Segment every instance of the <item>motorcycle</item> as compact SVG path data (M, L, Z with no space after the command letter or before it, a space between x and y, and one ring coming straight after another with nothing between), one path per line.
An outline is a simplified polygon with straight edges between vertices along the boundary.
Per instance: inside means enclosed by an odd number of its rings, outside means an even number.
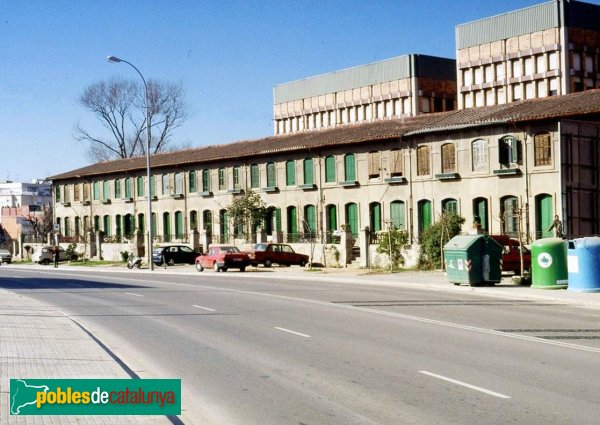
M134 267L138 269L140 269L141 268L142 258L138 256L133 255L129 255L127 265L128 269L133 269Z

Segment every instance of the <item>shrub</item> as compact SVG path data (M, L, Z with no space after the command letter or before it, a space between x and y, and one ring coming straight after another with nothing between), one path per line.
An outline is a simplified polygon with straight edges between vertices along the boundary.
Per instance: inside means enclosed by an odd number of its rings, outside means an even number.
M404 264L404 259L400 251L409 245L409 241L408 232L402 230L394 229L386 232L382 232L379 245L377 248L377 253L387 254L392 266L392 270L398 268Z
M419 254L418 259L418 269L430 270L436 268L441 268L441 249L450 239L460 233L462 225L466 220L454 213L442 213L439 220L434 224L428 227L423 233L421 237Z

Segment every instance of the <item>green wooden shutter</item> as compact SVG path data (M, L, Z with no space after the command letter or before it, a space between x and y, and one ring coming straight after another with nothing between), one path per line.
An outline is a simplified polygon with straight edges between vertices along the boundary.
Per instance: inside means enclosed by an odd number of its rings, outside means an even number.
M328 156L325 160L325 181L328 183L336 182L335 157L332 156Z
M538 195L536 198L536 230L537 232L536 236L544 238L554 236L554 229L547 231L552 226L553 222L553 208L552 195L545 195Z
M390 205L390 214L392 227L396 229L405 229L405 206L404 202L400 201L393 201Z
M328 231L332 231L337 230L337 210L335 205L330 205L328 208L327 213L328 227Z
M282 232L282 226L281 213L281 209L279 208L278 207L275 211L276 230L278 232Z
M260 186L260 181L259 168L258 164L252 164L251 167L251 188L259 188Z
M427 200L423 200L418 202L419 224L419 234L420 234L431 225L432 219L431 214L432 216L431 202Z
M355 181L356 179L355 158L354 154L347 154L344 159L345 159L344 163L345 167L345 181Z
M354 237L358 237L358 207L356 203L351 203L346 205L346 224Z
M267 187L275 187L276 185L276 175L275 164L271 162L267 164Z
M175 226L176 238L181 239L184 237L183 220L183 216L182 212L178 211L176 212L175 213Z
M307 205L305 208L305 215L306 227L308 232L312 233L316 232L316 209L314 205Z
M313 172L314 169L313 164L313 160L310 158L308 158L304 160L303 169L303 173L304 179L303 184L308 185L309 185L314 183Z
M194 171L190 171L189 174L188 178L189 182L189 192L192 193L196 192L196 172Z
M370 206L370 226L371 226L370 230L373 232L377 232L382 230L381 221L381 205L378 203L372 203Z
M295 171L295 165L294 161L290 161L292 160L286 162L286 185L289 186L294 185L296 184Z

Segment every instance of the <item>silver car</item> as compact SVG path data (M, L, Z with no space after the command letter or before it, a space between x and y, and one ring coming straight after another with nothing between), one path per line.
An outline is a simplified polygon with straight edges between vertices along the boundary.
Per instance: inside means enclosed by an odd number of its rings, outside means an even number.
M11 263L12 261L12 256L10 252L6 249L0 249L0 262L5 263Z

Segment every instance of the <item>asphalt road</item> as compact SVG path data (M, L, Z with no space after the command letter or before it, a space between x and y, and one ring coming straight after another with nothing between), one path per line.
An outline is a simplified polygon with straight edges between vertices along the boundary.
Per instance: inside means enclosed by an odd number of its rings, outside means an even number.
M141 378L181 377L183 388L183 421L187 424L419 424L597 424L600 411L600 311L540 301L520 301L457 291L443 292L401 286L397 287L313 281L310 275L301 280L262 279L259 273L172 275L145 272L113 273L33 269L0 269L0 286L54 305L90 330Z

